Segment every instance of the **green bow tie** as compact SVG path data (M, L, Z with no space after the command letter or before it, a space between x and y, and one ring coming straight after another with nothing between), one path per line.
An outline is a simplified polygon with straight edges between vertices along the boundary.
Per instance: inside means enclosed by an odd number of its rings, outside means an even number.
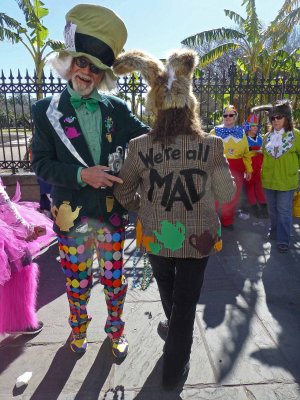
M71 96L70 100L72 105L75 109L79 108L80 106L84 104L87 109L91 112L95 112L97 109L98 101L92 98L85 98L81 97L81 98Z

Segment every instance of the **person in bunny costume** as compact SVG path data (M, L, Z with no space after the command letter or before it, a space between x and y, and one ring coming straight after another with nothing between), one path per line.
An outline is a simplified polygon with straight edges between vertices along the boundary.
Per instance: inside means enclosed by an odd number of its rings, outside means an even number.
M158 287L164 311L167 319L160 322L158 329L167 333L164 349L162 384L168 390L176 388L188 374L196 306L199 298L204 276L204 272L210 255L221 249L221 233L220 222L215 209L215 199L221 203L231 201L235 192L235 183L230 173L228 163L224 155L223 143L221 139L204 133L196 111L197 101L192 91L193 72L198 62L197 54L191 50L174 51L165 64L142 51L132 50L119 56L113 67L114 71L118 76L133 71L140 71L150 87L146 102L146 108L156 116L153 128L150 132L130 141L128 154L119 176L123 181L123 185L115 184L114 195L125 208L137 211L145 245Z

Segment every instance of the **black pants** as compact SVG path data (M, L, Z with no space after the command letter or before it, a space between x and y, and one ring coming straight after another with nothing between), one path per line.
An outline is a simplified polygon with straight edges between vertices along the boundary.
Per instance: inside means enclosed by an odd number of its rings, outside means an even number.
M189 360L193 338L193 329L195 317L196 307L200 294L203 283L205 269L208 261L208 257L200 259L190 258L170 258L159 256L149 254L149 258L158 287L164 311L169 322L169 330L164 349L163 378L166 378L171 375L180 375L185 365Z

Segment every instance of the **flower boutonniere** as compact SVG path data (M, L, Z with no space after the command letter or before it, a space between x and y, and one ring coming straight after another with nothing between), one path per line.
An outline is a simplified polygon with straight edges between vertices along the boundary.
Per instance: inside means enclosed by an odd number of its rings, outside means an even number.
M109 143L113 142L112 141L112 134L114 130L113 125L113 121L111 117L109 116L104 120L104 124L106 132L106 137Z

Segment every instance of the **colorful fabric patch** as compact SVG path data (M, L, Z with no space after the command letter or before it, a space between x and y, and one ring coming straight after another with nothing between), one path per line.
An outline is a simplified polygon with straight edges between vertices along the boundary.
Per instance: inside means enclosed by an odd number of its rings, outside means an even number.
M55 205L51 208L51 212L55 220L56 225L60 228L61 231L69 231L72 226L73 228L74 224L74 220L78 217L79 213L79 212L82 207L76 207L75 211L72 211L72 209L69 201L63 201L63 202L58 209Z
M81 135L77 130L75 127L65 127L64 130L66 135L69 139L73 139Z
M151 253L156 254L160 253L159 252L162 248L162 246L158 243L149 243L149 246Z
M240 126L236 126L232 128L227 128L223 126L225 125L219 125L221 126L216 126L215 129L216 136L221 137L223 141L227 141L231 138L236 142L238 142L243 139L244 131L242 127Z
M143 247L147 250L145 251L150 251L150 247L151 243L155 242L154 241L154 237L152 236L143 236L142 241L142 243Z
M112 215L109 219L109 220L113 226L117 227L121 225L121 217L117 214L116 213Z
M265 151L272 157L276 159L279 158L289 150L293 145L296 139L292 131L288 131L290 132L284 132L281 137L282 141L280 146L272 145L272 136L276 134L273 132L267 135L265 145Z
M256 135L256 137L254 138L247 135L247 137L249 148L250 149L255 150L252 148L257 147L259 149L261 148L262 144L262 137L260 135Z
M222 250L222 241L221 239L217 241L214 246L215 250L219 252L220 251Z
M76 117L72 116L68 117L67 116L64 120L64 122L69 123L73 123L75 121Z
M112 211L114 204L114 197L112 196L106 196L106 208L107 212L111 213L110 212Z
M175 225L164 219L161 223L161 234L155 230L153 232L158 241L163 242L164 247L173 251L177 250L183 247L183 243L185 239L185 235L186 229L184 225L177 221Z
M209 254L209 253L216 243L217 237L213 237L209 231L205 230L201 235L194 234L189 237L189 244L198 251L202 254L205 255Z

